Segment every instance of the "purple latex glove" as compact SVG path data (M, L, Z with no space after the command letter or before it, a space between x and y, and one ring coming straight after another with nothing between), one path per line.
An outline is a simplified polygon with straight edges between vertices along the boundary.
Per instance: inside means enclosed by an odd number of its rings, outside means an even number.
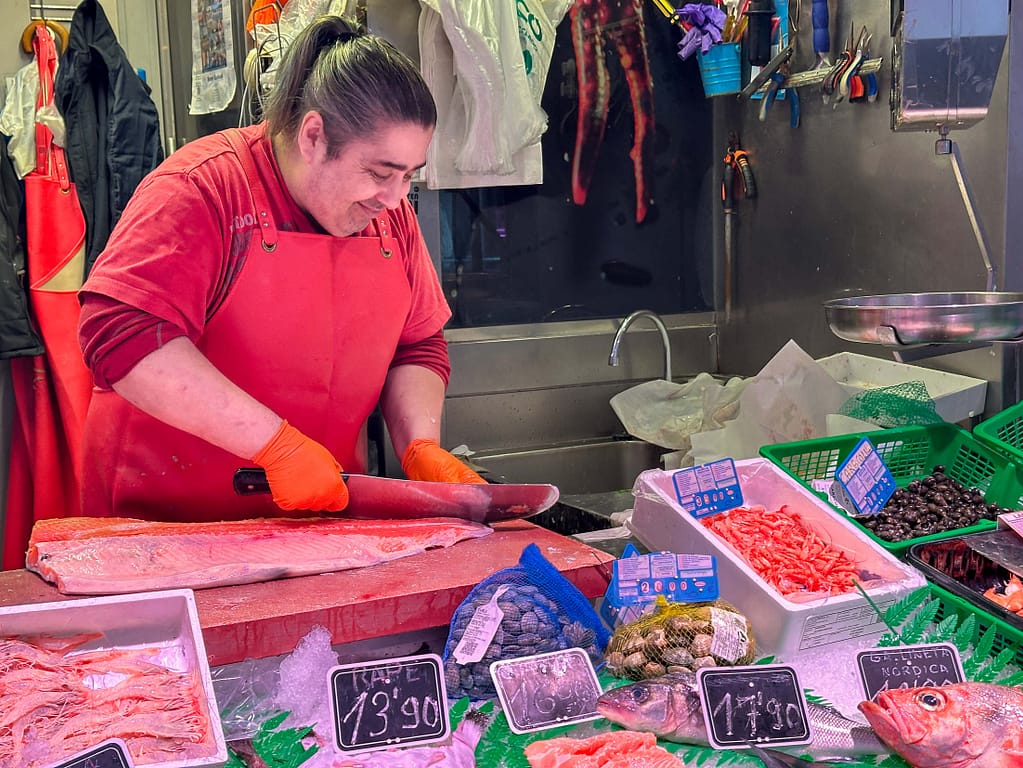
M715 5L696 3L690 3L675 11L680 18L687 23L695 27L700 27L703 31L708 31L710 27L717 27L719 33L723 28L726 18L725 12Z
M726 19L726 14L718 6L695 3L689 3L676 11L680 19L691 26L679 44L679 57L684 60L695 53L699 49L706 54L714 43L720 42L722 38L722 32Z
M694 26L687 31L682 39L678 44L679 51L678 55L680 59L685 60L702 48L703 33L698 28Z

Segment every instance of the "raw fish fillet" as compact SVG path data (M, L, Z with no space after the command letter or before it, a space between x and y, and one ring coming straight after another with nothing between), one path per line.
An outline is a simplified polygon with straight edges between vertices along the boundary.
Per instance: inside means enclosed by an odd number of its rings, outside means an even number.
M428 518L412 521L378 521L335 518L276 518L204 523L163 523L124 518L97 518L80 517L38 521L33 528L25 566L56 586L64 594L100 595L179 588L200 589L345 570L372 565L423 552L427 549L450 546L461 540L488 535L493 531L484 525L450 518Z
M658 745L655 734L629 731L613 731L584 739L575 739L568 737L560 737L532 743L524 749L531 768L685 768L685 763Z

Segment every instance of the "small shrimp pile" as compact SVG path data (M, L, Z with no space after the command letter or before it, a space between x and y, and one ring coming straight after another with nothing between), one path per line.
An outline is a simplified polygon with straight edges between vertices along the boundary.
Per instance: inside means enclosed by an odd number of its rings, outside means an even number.
M114 737L124 740L136 766L214 754L200 679L196 673L178 673L145 659L155 655L155 649L109 649L69 653L97 635L68 638L38 637L0 637L0 768L35 768L84 750Z
M768 511L764 506L742 507L702 518L703 525L728 543L767 582L785 597L798 593L844 594L855 589L854 580L859 577L859 569L850 558L805 526L797 513L788 510L788 504L775 511Z
M1006 610L1023 616L1023 582L1016 574L1012 574L1001 592L997 591L995 587L991 587L983 593L984 597L999 605Z

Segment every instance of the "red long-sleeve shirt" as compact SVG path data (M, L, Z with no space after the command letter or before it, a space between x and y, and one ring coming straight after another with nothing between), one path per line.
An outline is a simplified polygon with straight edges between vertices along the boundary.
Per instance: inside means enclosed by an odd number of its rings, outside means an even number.
M99 388L110 388L144 357L181 335L198 342L206 325L229 294L244 259L245 247L254 227L253 207L247 181L224 136L216 134L191 142L173 154L139 185L80 293L82 308L79 333L85 359ZM414 364L433 370L447 384L450 367L442 328L451 315L410 204L403 200L402 205L386 214L412 289L412 305L391 366ZM300 209L288 193L262 125L242 129L250 140L259 138L253 148L258 170L270 195L269 204L279 230L322 233ZM314 323L317 308L309 306L310 321Z

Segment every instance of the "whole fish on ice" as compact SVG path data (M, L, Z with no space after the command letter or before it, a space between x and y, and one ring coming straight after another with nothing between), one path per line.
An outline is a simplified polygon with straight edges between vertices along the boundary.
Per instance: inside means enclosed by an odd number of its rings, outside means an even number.
M597 710L602 716L630 730L651 732L668 741L709 746L696 673L673 673L619 687L606 692L597 699ZM844 717L834 709L809 702L808 710L813 743L792 748L821 760L867 755L886 754L890 751L867 726Z
M884 691L878 694L876 702L866 701L860 703L859 708L880 738L915 768L1023 768L1023 691L1017 688L993 684L970 682L936 687L925 687Z

